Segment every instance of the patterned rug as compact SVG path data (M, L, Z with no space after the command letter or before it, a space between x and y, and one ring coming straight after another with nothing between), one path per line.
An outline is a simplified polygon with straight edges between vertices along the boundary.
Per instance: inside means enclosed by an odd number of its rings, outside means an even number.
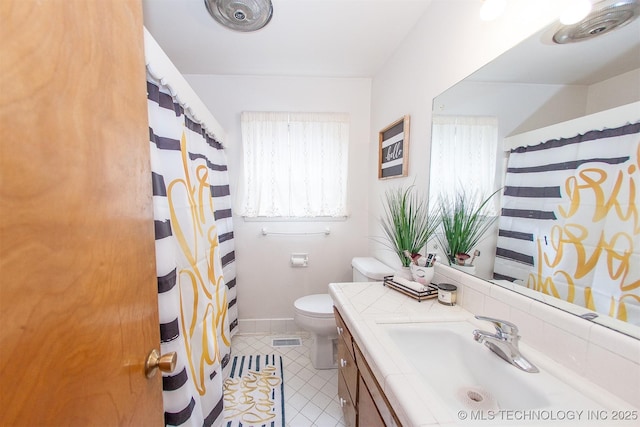
M239 355L232 358L229 377L224 381L224 427L285 427L282 364L282 357L278 355Z

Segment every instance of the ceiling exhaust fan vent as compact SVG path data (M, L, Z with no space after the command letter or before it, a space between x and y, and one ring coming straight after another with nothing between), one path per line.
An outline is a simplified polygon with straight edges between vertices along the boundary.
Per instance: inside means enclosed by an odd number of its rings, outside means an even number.
M204 0L205 5L210 15L219 23L228 28L236 31L247 32L255 31L260 29L267 25L271 19L273 14L273 8L271 0Z
M595 4L591 13L581 21L575 24L563 27L553 35L553 41L558 44L563 44L577 42L589 39L608 32L627 24L636 18L640 15L640 4L638 0L605 0Z

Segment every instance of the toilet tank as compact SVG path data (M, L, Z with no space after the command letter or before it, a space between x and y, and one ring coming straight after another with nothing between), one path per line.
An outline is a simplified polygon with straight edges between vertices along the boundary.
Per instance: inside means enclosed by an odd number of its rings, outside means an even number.
M356 257L352 259L353 282L367 282L382 281L385 276L393 275L393 269L392 269L377 259L372 257Z

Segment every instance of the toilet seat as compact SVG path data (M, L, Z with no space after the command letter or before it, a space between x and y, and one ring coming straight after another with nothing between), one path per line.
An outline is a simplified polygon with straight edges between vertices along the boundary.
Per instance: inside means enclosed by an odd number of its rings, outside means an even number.
M333 301L329 294L315 294L299 298L294 303L295 310L300 314L310 317L319 318L334 318L333 305Z

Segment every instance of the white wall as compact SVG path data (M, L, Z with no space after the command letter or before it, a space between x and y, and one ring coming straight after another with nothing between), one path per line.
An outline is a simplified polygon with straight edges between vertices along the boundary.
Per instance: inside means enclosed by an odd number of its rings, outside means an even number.
M640 101L640 69L636 69L596 84L589 86L588 93L586 114L591 114L610 109L618 106Z
M434 0L429 8L395 55L375 77L372 86L371 131L373 135L397 118L405 114L411 114L411 131L409 177L382 181L372 180L369 190L369 234L379 233L379 218L382 210L381 197L389 186L408 185L415 182L421 191L428 192L429 163L432 105L432 100L443 91L551 22L559 13L559 8L567 2L548 0L509 0L505 15L496 21L484 22L478 19L481 2L470 0ZM399 266L399 259L375 242L370 242L370 253L389 264ZM377 141L371 138L371 151L375 153ZM371 159L368 166L373 170L377 165Z
M495 83L464 81L456 85L437 97L434 114L449 115L464 115L493 116L498 117L499 125L498 137L500 141L509 135L576 118L584 115L588 87L575 85L526 84L520 83Z
M580 117L635 102L640 101L640 68L589 86L575 85L528 84L518 83L498 83L463 81L450 88L436 98L434 108L434 114L451 115L464 115L495 116L499 118L499 139L574 119Z
M369 116L371 79L365 79L219 76L203 75L185 75L187 80L227 132L227 154L232 198L236 195L242 158L241 147L240 115L242 111L277 111L348 112L351 119L350 134L348 206L351 214L347 220L334 222L249 222L238 216L234 216L238 293L238 307L241 331L251 332L253 321L258 331L269 330L280 332L292 326L283 319L293 319L293 303L298 297L316 293L327 293L329 282L351 281L351 257L366 255L368 242L367 231L367 194L364 190L372 177L368 173ZM330 236L262 236L260 230L264 227L274 231L308 231L321 230L328 226L331 230ZM289 255L294 252L309 253L309 266L305 268L291 268Z

